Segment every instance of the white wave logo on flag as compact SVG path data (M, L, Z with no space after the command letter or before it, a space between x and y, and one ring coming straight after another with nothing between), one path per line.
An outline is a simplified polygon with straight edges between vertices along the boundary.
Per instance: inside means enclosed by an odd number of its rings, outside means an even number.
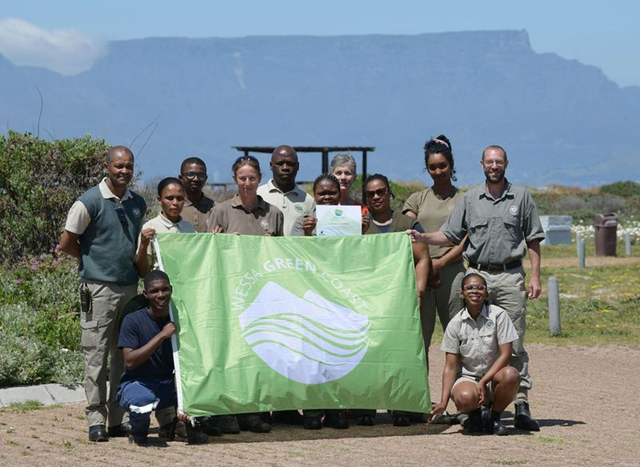
M367 333L370 327L368 317L336 304L309 290L301 298L273 282L268 282L261 290L256 298L239 318L244 337L253 350L267 365L280 374L294 381L307 384L319 384L337 380L346 375L358 365L368 350Z

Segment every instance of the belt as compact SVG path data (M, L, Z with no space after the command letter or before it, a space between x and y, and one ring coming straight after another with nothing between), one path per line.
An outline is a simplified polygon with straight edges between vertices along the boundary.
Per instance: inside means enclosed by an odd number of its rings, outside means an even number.
M509 263L503 264L478 264L473 262L469 262L469 267L482 271L493 272L503 272L521 267L522 265L522 260L517 260Z

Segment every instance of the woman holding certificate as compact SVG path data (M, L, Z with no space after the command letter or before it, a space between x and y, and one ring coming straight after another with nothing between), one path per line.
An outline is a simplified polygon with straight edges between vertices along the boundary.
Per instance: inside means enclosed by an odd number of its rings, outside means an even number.
M369 220L368 216L362 215L356 211L356 215L351 217L350 223L353 225L349 225L349 215L354 213L348 213L340 219L343 225L328 225L318 233L318 216L315 212L313 216L300 216L293 224L290 236L340 235L360 235L368 226ZM339 180L332 174L321 174L314 182L313 189L314 197L318 211L322 211L322 207L327 206L336 206L340 205L341 193L341 185Z

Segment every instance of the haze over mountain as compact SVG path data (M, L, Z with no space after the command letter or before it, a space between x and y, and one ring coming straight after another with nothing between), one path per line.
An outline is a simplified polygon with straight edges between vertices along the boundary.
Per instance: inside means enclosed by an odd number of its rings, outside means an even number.
M230 166L238 154L231 145L353 145L376 146L376 151L369 156L369 173L381 172L396 180L425 179L422 146L427 138L444 132L452 140L460 185L482 181L479 159L482 148L493 143L504 145L511 159L507 174L511 181L537 186L557 183L586 186L627 179L640 180L640 86L620 88L597 68L551 54L535 54L525 31L422 34L417 36L263 37L194 39L160 38L109 42L108 53L84 73L67 78L41 68L16 67L0 55L0 117L8 130L37 132L41 91L44 104L39 127L40 137L74 137L89 133L115 144L128 144L157 117L157 128L137 160L147 178L177 174L179 162L188 155L199 155L207 161L216 181L230 180ZM300 178L313 179L321 170L319 155L303 154ZM134 152L139 152L153 125L133 143ZM265 175L269 175L266 156L259 156L265 165Z

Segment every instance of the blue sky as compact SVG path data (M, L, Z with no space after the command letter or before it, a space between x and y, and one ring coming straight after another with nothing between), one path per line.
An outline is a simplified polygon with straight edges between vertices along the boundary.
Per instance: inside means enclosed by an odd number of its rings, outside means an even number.
M640 2L630 0L605 2L588 0L538 0L534 2L522 2L515 0L456 1L410 0L382 1L374 0L326 0L322 1L288 0L183 1L115 0L101 2L88 0L3 0L0 10L0 52L15 63L30 64L41 59L46 62L44 66L73 57L76 62L104 52L104 40L113 40L163 36L200 37L236 37L252 35L348 35L371 34L416 34L434 32L478 30L525 29L529 32L532 45L536 52L555 52L563 57L601 68L609 78L621 85L640 85L640 28L637 23L640 16ZM57 52L32 50L52 43L63 44ZM26 31L24 23L6 23L7 18L19 19L35 27ZM35 40L34 35L51 33L42 40ZM72 64L68 74L75 72ZM94 41L87 44L87 36ZM15 44L23 40L27 45Z

